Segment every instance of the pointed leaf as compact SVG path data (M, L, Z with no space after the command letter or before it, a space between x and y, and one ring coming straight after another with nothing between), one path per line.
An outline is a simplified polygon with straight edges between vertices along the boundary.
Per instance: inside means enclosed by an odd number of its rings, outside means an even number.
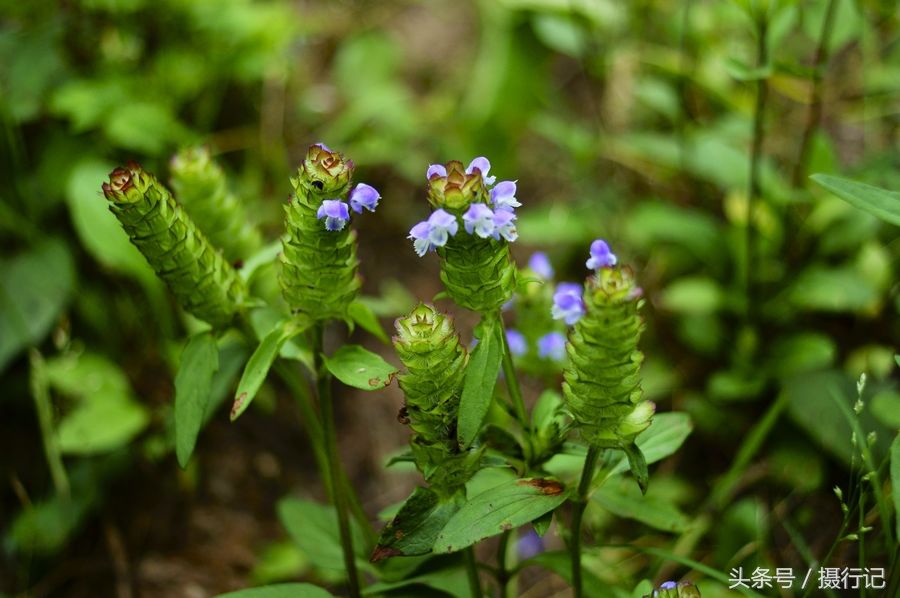
M359 301L355 301L348 306L348 313L352 320L362 328L375 336L386 344L390 343L390 339L382 327L374 313L369 306Z
M191 336L182 352L181 361L175 380L175 420L176 454L180 466L184 469L195 447L197 438L203 423L211 395L214 374L219 369L218 350L215 337L212 332L208 331Z
M459 510L462 503L462 497L458 495L453 499L442 500L435 492L427 488L417 487L383 531L371 558L372 563L389 557L422 555L430 553L438 535L453 515Z
M649 474L646 460L640 448L635 444L628 444L623 447L623 451L625 452L631 471L641 490L642 494L646 494L649 482Z
M887 222L900 226L900 193L895 192L843 178L821 174L811 175L812 180L855 207L868 212Z
M591 499L603 508L618 517L636 520L656 529L672 533L681 533L687 530L690 524L690 518L682 512L672 503L655 496L642 496L630 481L622 479L617 481L626 483L609 483L600 488L592 495Z
M286 320L277 324L263 339L250 358L245 368L237 388L230 416L231 421L235 420L244 412L255 397L263 383L282 346L291 338L300 333L308 326L308 322L296 320Z
M457 551L472 545L483 539L526 524L553 510L566 500L568 493L560 482L548 479L528 478L513 480L488 490L469 500L450 520L438 536L433 549L435 553L447 553Z
M499 337L502 328L496 319L482 321L481 337L478 344L472 352L466 370L464 384L460 402L458 425L458 441L463 448L467 448L475 439L488 412L493 396L494 389L500 370L502 355L502 341Z
M337 515L333 507L324 505L308 500L293 498L282 498L277 505L278 516L291 538L300 548L315 567L326 570L344 572L344 565ZM362 532L354 519L351 523L351 531L353 538L353 545L358 558L365 542Z
M346 385L363 390L377 390L389 385L398 372L397 368L387 362L380 356L358 345L345 345L339 349L330 357L324 357L324 363L329 372Z
M652 464L676 452L690 434L693 428L690 418L686 413L676 412L668 412L654 415L651 426L636 437L636 445L643 455L647 464ZM609 476L624 472L630 468L626 458L622 458L612 469Z

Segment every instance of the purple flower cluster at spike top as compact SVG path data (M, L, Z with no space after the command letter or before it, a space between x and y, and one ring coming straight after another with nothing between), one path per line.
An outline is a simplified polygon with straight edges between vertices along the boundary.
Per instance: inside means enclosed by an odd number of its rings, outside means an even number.
M516 221L515 208L522 206L515 196L516 192L516 181L501 181L490 189L491 206L484 203L472 203L462 215L463 228L466 233L484 239L505 240L513 243L518 237L515 222ZM446 244L449 239L457 234L459 226L456 216L442 209L438 209L432 213L427 220L417 223L410 231L408 238L413 240L416 253L420 256ZM486 187L491 187L496 180L496 176L488 176L491 166L489 160L482 156L472 160L466 169L466 174L473 174L475 170L479 171ZM426 180L430 180L434 177L447 177L447 168L440 164L432 164L426 170Z
M584 315L585 309L582 294L582 286L575 283L562 282L558 285L553 298L554 302L551 312L554 319L563 319L567 325L573 325ZM617 257L611 250L607 242L601 239L597 239L590 245L590 256L586 263L586 267L593 270L599 270L603 268L611 268L617 264Z
M336 198L323 200L317 211L317 219L325 221L325 228L329 231L341 231L350 220L350 209L359 214L366 210L374 212L378 205L381 195L374 187L365 183L358 183L350 192L348 198L349 204ZM326 151L331 151L323 142L312 144Z

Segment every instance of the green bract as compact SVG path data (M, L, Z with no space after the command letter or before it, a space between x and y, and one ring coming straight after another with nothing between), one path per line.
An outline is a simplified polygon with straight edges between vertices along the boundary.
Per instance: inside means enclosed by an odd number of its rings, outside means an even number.
M398 379L406 399L401 420L409 424L414 433L411 443L416 463L431 486L450 490L461 487L474 471L477 464L477 455L460 451L456 438L456 430L460 399L468 357L450 318L426 304L420 304L407 316L396 320L397 335L392 339L397 352L408 373L400 375Z
M180 203L215 246L220 247L228 260L233 262L245 259L259 250L262 244L259 232L250 222L242 205L234 194L229 191L224 171L211 159L208 148L197 147L180 151L171 161L172 178L171 182L177 198Z
M451 237L444 246L436 249L441 258L441 278L449 295L457 304L480 313L492 312L498 309L512 297L516 284L516 268L509 251L508 243L503 240L483 239L471 234L458 234ZM481 173L477 170L467 175L464 165L456 160L445 164L447 177L433 177L429 180L428 201L436 208L440 208L460 217L472 203L490 204L489 197Z
M285 210L286 236L283 241L282 267L280 279L284 297L293 310L304 313L317 320L345 317L349 306L357 294L361 283L357 273L358 261L356 254L355 232L346 227L341 230L328 231L316 215L323 201L330 199L346 199L354 164L337 152L333 152L318 144L310 147L306 157L300 166L296 177L290 180L295 191Z
M156 272L168 285L183 307L192 314L216 327L224 327L230 324L247 294L244 285L235 271L177 204L168 190L138 165L132 163L126 168L117 168L109 176L109 181L102 186L104 195L110 202L110 208L122 224L132 242L141 252Z
M644 324L638 312L642 302L631 271L626 267L601 268L596 275L588 279L584 296L586 314L575 324L570 334L567 349L569 363L565 369L563 387L566 403L585 439L594 446L613 448L629 448L638 434L648 427L655 408L653 402L642 400L641 378L640 371L643 355L637 347Z

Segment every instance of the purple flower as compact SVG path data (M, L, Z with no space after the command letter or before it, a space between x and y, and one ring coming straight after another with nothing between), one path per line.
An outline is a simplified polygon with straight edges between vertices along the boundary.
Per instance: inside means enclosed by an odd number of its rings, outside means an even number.
M436 174L441 177L447 177L447 172L445 166L438 164L430 164L426 172L426 180L430 180L432 176Z
M493 236L495 231L494 214L490 208L485 204L481 203L473 203L463 215L464 226L467 233L476 235L482 238L487 238Z
M580 284L564 282L558 285L554 294L553 299L554 303L552 307L551 312L553 319L563 319L567 325L573 325L584 315L585 309L582 297L582 288Z
M674 581L666 581L659 585L658 589L674 589L677 587L677 583Z
M414 249L419 256L423 256L427 251L444 246L449 238L457 233L459 226L456 217L442 209L438 209L431 214L427 221L420 222L411 229L409 238L414 240Z
M536 252L529 258L528 267L543 279L548 280L552 279L554 275L554 270L550 261L546 254L542 252Z
M379 192L370 185L363 183L358 183L349 195L349 199L350 207L358 213L362 213L364 208L372 212L374 212L381 197Z
M481 156L476 158L471 161L466 170L466 174L472 174L475 168L479 170L483 178L484 183L488 186L493 185L496 179L495 176L489 178L488 174L491 168L489 160L485 157Z
M550 359L554 361L564 361L566 353L565 348L566 342L566 338L561 332L549 332L537 340L538 350L538 354L541 359Z
M516 546L518 555L521 560L525 560L535 556L543 552L545 548L541 537L531 528L519 538Z
M341 231L349 220L348 204L337 199L332 200L323 200L317 212L317 219L325 219L325 226L328 231Z
M332 150L322 142L318 142L312 145L317 146L326 151L331 152L332 152Z
M524 355L527 351L527 341L522 333L515 329L510 328L506 330L506 339L511 355L518 356Z
M520 207L521 203L515 198L516 190L516 181L502 181L493 188L490 193L493 206L495 210L507 210L511 211L515 208Z
M616 265L617 261L616 255L612 253L607 243L604 240L598 239L592 242L590 249L590 258L586 261L586 265L589 269L596 270L606 267L611 267Z
M499 240L501 236L508 241L512 242L516 240L518 236L515 224L516 216L512 211L502 210L498 210L494 212L493 219L494 229L493 238Z

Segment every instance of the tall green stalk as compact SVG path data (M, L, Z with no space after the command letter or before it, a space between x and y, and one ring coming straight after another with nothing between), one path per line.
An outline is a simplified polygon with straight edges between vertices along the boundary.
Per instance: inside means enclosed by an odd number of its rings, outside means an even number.
M586 508L594 472L600 453L600 448L592 445L588 450L578 489L577 500L575 501L571 527L571 536L569 546L572 571L573 598L581 598L583 594L583 588L581 558L581 540L583 515Z
M346 489L342 482L343 474L338 455L333 402L331 390L331 376L323 362L324 322L317 322L313 329L313 349L317 391L322 419L324 439L328 457L328 472L331 486L334 490L333 502L337 515L344 563L346 571L349 593L352 598L360 598L360 586L347 507Z
M474 547L470 546L463 551L463 555L465 562L470 592L472 598L481 598L483 595L474 551Z

